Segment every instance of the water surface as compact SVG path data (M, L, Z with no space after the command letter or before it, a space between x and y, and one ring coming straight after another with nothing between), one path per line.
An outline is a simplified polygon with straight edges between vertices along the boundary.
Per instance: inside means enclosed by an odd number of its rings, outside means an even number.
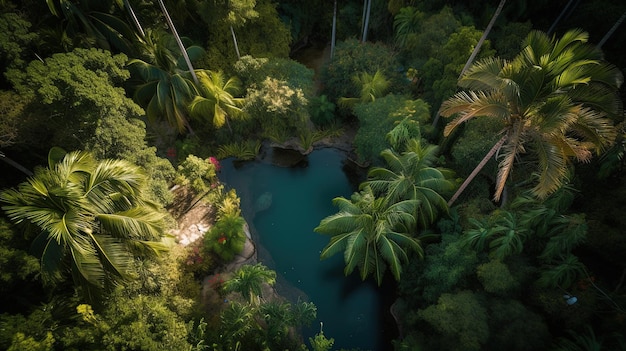
M333 349L346 348L356 348L378 350L383 332L379 312L381 302L378 290L371 281L361 282L356 274L346 278L343 273L343 256L339 255L320 261L320 252L329 241L329 237L312 231L324 217L338 212L331 199L340 196L348 198L355 189L343 170L344 154L332 149L321 149L309 154L304 165L289 168L276 166L259 161L243 163L237 166L231 161L224 161L220 179L230 187L236 188L242 202L242 210L251 227L255 239L259 247L259 260L278 273L277 291L294 302L299 298L316 303L318 320L304 332L305 341L319 331L319 322L323 322L325 336L335 338ZM267 202L271 195L271 205Z

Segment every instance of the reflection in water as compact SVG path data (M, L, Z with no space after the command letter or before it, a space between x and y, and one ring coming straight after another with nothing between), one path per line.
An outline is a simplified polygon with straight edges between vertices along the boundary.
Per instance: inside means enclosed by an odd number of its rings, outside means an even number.
M259 249L259 260L278 273L277 291L294 302L300 299L314 302L318 309L318 321L314 322L309 330L304 331L305 341L319 331L319 321L324 322L324 334L335 339L334 349L355 348L379 350L382 339L382 320L387 317L380 315L381 300L376 286L369 280L363 283L356 273L346 278L343 273L343 256L339 254L327 260L320 261L319 254L330 238L312 231L322 219L337 212L337 208L332 205L332 199L339 196L349 198L354 189L342 168L343 154L333 149L323 149L312 152L307 158L308 167L285 168L258 161L239 164L236 170L232 162L224 162L220 179L230 187L236 188L242 202L242 211L248 222ZM255 211L255 203L257 208L262 207L263 211ZM271 195L271 202L268 206L267 200Z

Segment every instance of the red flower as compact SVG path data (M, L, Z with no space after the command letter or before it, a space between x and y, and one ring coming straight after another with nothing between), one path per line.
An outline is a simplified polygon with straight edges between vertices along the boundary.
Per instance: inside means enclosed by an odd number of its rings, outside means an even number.
M209 156L209 162L213 164L215 167L217 172L218 171L221 169L221 166L219 162L216 157L211 156L210 158Z
M176 157L176 148L172 147L169 147L167 150L167 157L174 158Z
M225 243L227 240L226 236L223 235L219 237L217 241L218 241L219 244L225 244Z

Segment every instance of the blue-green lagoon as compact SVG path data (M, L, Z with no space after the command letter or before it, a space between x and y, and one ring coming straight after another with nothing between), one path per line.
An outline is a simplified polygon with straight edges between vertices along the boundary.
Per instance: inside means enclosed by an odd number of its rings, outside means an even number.
M384 325L383 320L388 320L388 307L384 307L380 291L370 279L362 283L356 272L349 277L343 275L343 256L337 255L321 262L319 254L330 238L312 231L324 217L338 212L331 199L340 196L349 198L355 189L344 170L345 155L336 149L322 149L314 151L293 167L280 167L264 161L255 161L240 163L229 160L222 162L221 180L229 188L235 188L241 200L242 212L249 224L253 237L259 249L259 260L278 273L277 292L294 302L299 298L316 303L318 320L308 329L303 331L305 340L317 333L322 322L325 335L336 339L333 349L348 348L360 348L364 350L388 349L386 338L393 325Z

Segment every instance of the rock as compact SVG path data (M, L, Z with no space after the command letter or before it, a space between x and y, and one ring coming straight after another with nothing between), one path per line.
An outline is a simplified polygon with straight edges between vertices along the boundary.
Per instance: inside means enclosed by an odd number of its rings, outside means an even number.
M255 202L254 207L255 212L259 212L265 210L267 210L270 206L271 208L272 200L272 195L270 192L266 192L259 196Z

